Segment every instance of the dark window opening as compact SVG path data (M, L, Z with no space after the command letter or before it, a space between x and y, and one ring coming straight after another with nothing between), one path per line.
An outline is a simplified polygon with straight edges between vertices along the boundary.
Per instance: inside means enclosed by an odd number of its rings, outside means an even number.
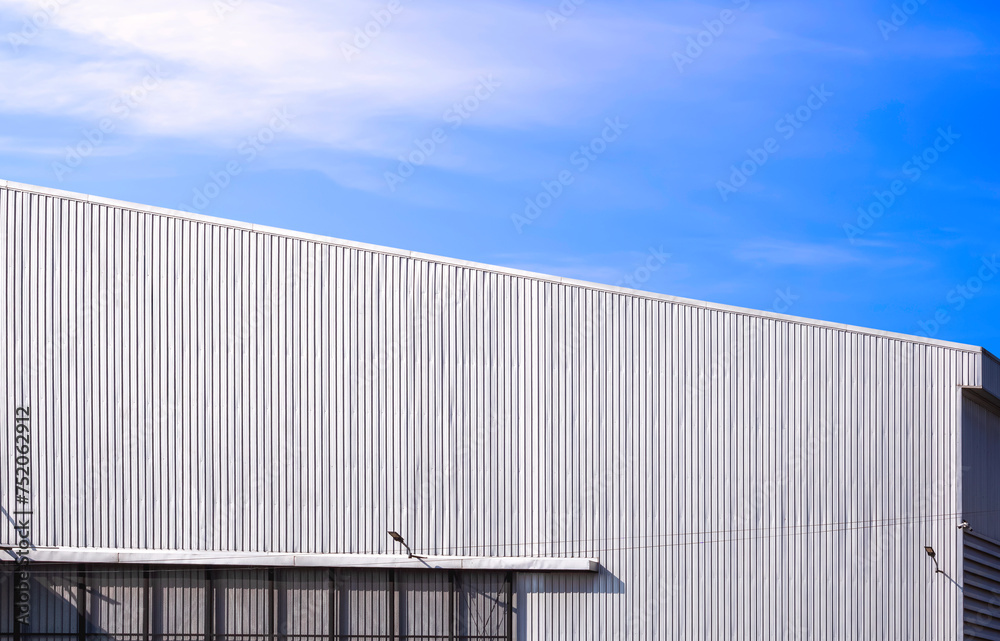
M12 565L0 565L0 638L29 641L96 641L101 639L131 641L278 641L447 639L452 640L512 640L513 573L430 570L397 570L156 566L36 563L30 566L30 625L17 625L13 607L16 596Z

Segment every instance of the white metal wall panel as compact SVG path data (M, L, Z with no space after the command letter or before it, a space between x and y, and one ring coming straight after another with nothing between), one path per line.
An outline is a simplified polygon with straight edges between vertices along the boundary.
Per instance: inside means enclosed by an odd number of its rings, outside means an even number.
M151 599L160 606L151 610L151 628L155 634L179 634L190 635L192 639L204 633L204 623L207 619L206 595L208 594L209 584L206 572L199 570L177 569L163 574L156 579L155 588L158 593Z
M1000 397L1000 360L988 352L984 351L982 361L982 387L995 396Z
M330 571L324 569L311 571L298 569L293 573L279 572L277 584L277 617L282 633L290 637L300 635L304 636L328 634L331 620L330 606L331 600L328 595L330 588ZM334 626L338 621L333 617Z
M1000 408L966 394L963 406L963 430L962 437L963 461L962 474L963 512L973 531L995 540L1000 540L1000 473Z
M400 553L384 532L396 528L419 551L433 554L599 556L599 575L519 575L516 598L518 639L654 638L955 638L961 627L961 591L934 571L922 548L933 544L944 569L960 580L959 385L981 385L981 353L976 349L552 279L159 211L145 211L9 187L0 190L4 217L7 317L8 406L28 402L35 412L36 540L38 545L277 552ZM0 496L10 505L9 481Z
M418 638L437 635L448 630L449 602L451 587L448 573L402 573L396 577L394 611L398 613L397 625L400 638ZM501 607L494 611L489 607L470 608L478 616L482 612L495 614L495 619L502 620L504 611Z
M214 613L215 617L215 629L218 634L229 635L239 638L243 635L252 636L263 636L268 634L270 605L268 600L269 592L268 572L264 570L248 571L242 570L216 571L213 578L215 591Z
M89 626L89 632L99 632L108 634L112 638L117 638L113 635L127 635L133 631L143 629L145 612L143 598L144 578L141 570L134 568L126 571L104 572L89 572L85 578L87 586L87 619Z

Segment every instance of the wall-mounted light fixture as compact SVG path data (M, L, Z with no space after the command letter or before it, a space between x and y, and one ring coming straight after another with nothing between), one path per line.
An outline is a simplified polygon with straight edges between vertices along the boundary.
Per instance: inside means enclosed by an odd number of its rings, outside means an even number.
M388 531L389 536L396 542L404 546L405 547L409 558L415 558L419 559L426 558L413 554L410 548L406 543L402 535L394 531Z
M925 546L924 549L927 554L934 562L936 570L936 573L944 573L940 568L936 559L936 554L932 546Z

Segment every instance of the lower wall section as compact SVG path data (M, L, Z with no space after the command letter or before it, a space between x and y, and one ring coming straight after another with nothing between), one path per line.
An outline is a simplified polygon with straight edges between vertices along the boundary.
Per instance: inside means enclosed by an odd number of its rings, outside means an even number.
M965 534L964 545L964 619L966 639L990 641L1000 641L1000 547L997 543L970 532Z
M512 638L512 573L391 570L253 569L36 564L30 567L30 625L18 627L11 612L17 596L13 570L4 567L0 581L0 638L35 638L44 633L46 641L69 641L82 638L171 641L291 639L465 639L496 640Z
M965 390L963 404L962 460L963 474L962 485L964 518L970 523L972 530L994 540L1000 540L1000 512L997 508L1000 495L1000 466L996 465L1000 450L1000 399L980 390Z

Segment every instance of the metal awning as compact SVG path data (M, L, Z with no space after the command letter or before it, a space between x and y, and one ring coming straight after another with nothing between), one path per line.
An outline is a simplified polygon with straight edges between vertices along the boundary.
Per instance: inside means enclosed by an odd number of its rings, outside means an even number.
M299 554L251 552L154 550L52 547L41 547L30 550L30 561L68 563L104 563L221 566L298 567L397 569L481 570L541 572L597 572L600 564L597 558L567 557L503 557L481 556L429 556L422 558L385 554ZM4 550L0 557L3 562L13 562L18 558L12 550Z

